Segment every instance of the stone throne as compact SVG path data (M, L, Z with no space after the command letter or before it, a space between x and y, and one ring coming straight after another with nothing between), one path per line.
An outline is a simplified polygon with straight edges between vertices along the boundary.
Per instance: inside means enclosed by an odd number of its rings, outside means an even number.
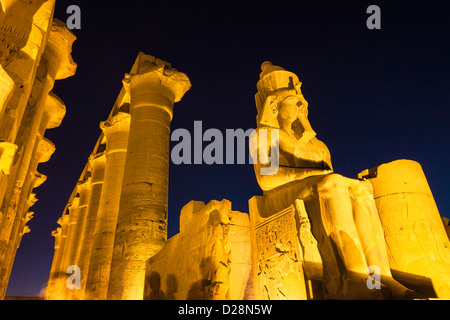
M405 287L393 278L390 265L395 259L392 254L400 255L402 250L387 250L385 235L387 219L380 219L371 182L361 175L358 179L352 179L333 173L330 154L325 144L318 139L308 120L308 104L301 92L301 83L295 74L264 61L257 86L258 92L255 97L257 109L257 128L250 140L250 151L253 157L256 178L265 195L252 197L249 201L249 210L252 233L253 270L255 299L319 299L323 298L340 299L402 299L416 297L423 285ZM447 259L436 250L429 253L430 260L437 256ZM408 274L405 268L396 274Z

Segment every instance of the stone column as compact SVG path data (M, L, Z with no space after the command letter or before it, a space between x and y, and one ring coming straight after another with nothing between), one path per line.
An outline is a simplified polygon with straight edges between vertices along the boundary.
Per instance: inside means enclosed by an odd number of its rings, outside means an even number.
M3 216L0 224L0 297L6 289L8 280L5 276L9 258L7 252L11 252L11 245L10 238L14 234L13 230L15 225L20 221L22 212L18 212L18 207L24 203L24 196L22 195L23 185L29 172L30 164L33 158L33 154L36 150L35 141L43 111L43 105L41 102L41 94L43 86L40 80L45 81L46 66L42 64L38 69L38 75L34 84L30 99L22 119L15 142L18 147L8 180L7 185L0 209ZM42 77L41 73L45 74Z
M50 291L51 293L51 290L54 286L54 281L55 283L56 276L55 272L57 267L57 257L59 256L61 245L61 231L63 230L59 226L56 230L52 231L51 235L55 238L54 247L54 253L51 268L46 290L45 297L43 298L47 299L51 296Z
M25 222L28 209L37 201L36 194L32 193L33 188L37 187L43 183L47 178L46 176L39 173L36 170L39 163L48 161L55 150L55 145L50 140L43 138L45 139L40 140L33 153L27 173L22 184L22 189L16 191L20 195L18 201L14 203L15 207L9 209L14 209L16 212L14 219L10 224L11 225L9 239L8 243L5 249L5 255L3 263L0 267L0 277L3 279L9 279L16 252L22 238L20 234L25 229Z
M2 1L2 16L0 24L0 50L2 57L0 64L0 90L1 94L0 103L0 141L14 142L19 131L19 127L32 89L38 66L51 31L53 22L54 0L44 2L24 1Z
M26 224L33 218L34 212L28 212L22 220L21 228L18 235L15 243L14 254L13 259L10 260L10 265L8 278L10 275L11 270L12 266L12 263L16 254L17 249L18 249L22 239L23 235L31 232L31 228Z
M48 162L55 149L54 144L49 140L45 138L40 138L36 137L36 144L28 169L27 173L22 184L22 188L20 191L20 196L14 208L16 212L11 228L9 241L5 251L5 256L3 265L0 268L0 274L2 278L9 279L12 267L15 257L17 249L20 244L22 237L20 234L26 227L26 216L30 207L37 201L35 193L32 193L33 189L39 186L46 181L47 177L37 172L38 163Z
M58 223L61 227L61 232L59 246L59 250L55 251L52 264L52 270L53 270L50 274L47 287L45 296L45 300L59 300L64 298L63 294L66 287L66 283L65 270L62 269L62 262L64 250L66 246L67 235L68 229L69 216L66 212L58 219Z
M76 245L74 241L76 236L75 232L76 230L76 223L78 218L79 210L79 200L80 200L79 196L75 196L72 201L72 202L68 207L69 213L69 217L67 235L65 245L61 262L61 273L65 273L68 267L74 263L71 260L73 251ZM62 295L61 299L67 299L69 290L67 286L63 285Z
M45 181L45 177L40 180L35 180L36 169L39 162L44 162L48 160L55 149L54 145L47 139L43 139L35 149L28 169L28 173L22 179L20 184L15 186L14 190L14 195L13 200L8 207L8 215L11 219L3 225L8 227L8 239L6 243L3 247L3 261L0 265L0 278L4 285L1 286L0 295L5 294L6 289L14 260L16 251L21 239L20 232L25 229L24 220L29 208L37 201L34 194L30 193L33 180L37 183ZM4 231L4 237L7 236L5 228Z
M106 141L106 159L104 180L94 236L94 241L90 259L89 272L87 281L85 298L90 300L95 299L103 300L107 298L108 285L110 274L110 269L113 252L120 198L127 148L130 125L130 114L121 112L106 121L101 122L100 126L104 134Z
M86 216L89 202L90 198L91 188L90 178L88 178L83 181L79 182L77 186L77 189L79 193L78 215L76 225L74 241L74 250L71 258L72 264L78 265L79 258L81 246L81 242L83 241L83 231L85 226L86 220Z
M78 215L75 227L75 235L73 239L73 250L71 254L70 260L70 264L79 266L80 256L81 252L80 252L82 244L84 240L83 236L86 223L86 221L88 206L91 193L91 179L87 178L86 180L82 181L77 184L77 189L79 193ZM81 296L81 292L80 289L74 289L69 292L69 300L79 300Z
M91 168L91 194L88 207L84 232L83 240L81 245L79 261L79 265L81 273L81 280L80 299L84 299L89 268L93 242L98 213L98 211L104 179L106 157L104 152L96 154L92 154L89 159Z
M407 160L398 160L361 172L359 178L367 178L372 183L375 201L382 224L388 253L389 263L393 276L400 282L429 296L428 290L434 291L438 298L450 299L450 243L443 225L440 215L421 165L415 161Z
M27 107L21 120L15 142L19 149L10 175L8 179L8 186L1 204L0 212L3 213L0 229L0 263L2 267L0 271L0 297L2 297L7 287L8 280L5 276L5 267L10 265L4 261L10 259L6 252L11 252L9 239L13 236L12 232L15 223L21 219L22 212L18 212L17 209L21 204L21 193L23 189L23 185L27 175L30 171L30 164L33 154L36 149L36 137L42 122L47 97L54 84L55 80L67 78L75 73L76 65L70 56L72 43L76 39L65 26L63 22L55 22L48 38L47 44L36 73L36 76Z
M46 290L45 299L47 299L49 295L50 291L54 284L55 278L55 273L57 265L57 258L59 254L61 246L61 227L58 227L56 230L52 231L51 235L55 238L54 247L54 253L48 281Z
M45 101L45 106L36 135L32 137L34 140L34 147L32 151L32 157L27 168L27 172L24 178L20 195L19 201L16 207L17 214L15 223L20 220L21 216L27 212L29 208L26 201L32 191L46 181L47 177L44 175L37 172L38 165L41 163L48 162L56 149L54 144L43 136L47 129L58 127L64 117L66 110L64 103L54 94L50 93ZM14 230L11 237L14 238L17 227L18 226L14 225ZM21 225L19 229L24 228Z
M108 293L108 299L143 299L146 260L159 251L167 237L168 176L169 160L170 125L173 113L174 102L179 102L191 85L186 75L171 68L170 64L150 56L140 53L131 73L125 76L124 85L130 100L131 125L117 227Z
M18 146L12 143L6 142L0 142L0 206L3 199L7 189L8 184L8 180L13 162ZM0 213L0 225L2 219Z

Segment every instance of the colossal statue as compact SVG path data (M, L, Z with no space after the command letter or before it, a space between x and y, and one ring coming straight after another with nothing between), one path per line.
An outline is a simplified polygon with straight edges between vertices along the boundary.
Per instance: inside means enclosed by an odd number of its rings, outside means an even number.
M311 231L316 241L322 262L321 269L324 297L342 299L370 299L403 298L414 293L394 280L391 273L382 226L374 199L371 184L368 180L347 178L333 172L330 153L325 144L318 139L308 120L308 104L301 92L301 83L296 75L267 61L262 64L260 78L257 84L258 92L255 97L258 112L256 133L250 143L252 155L259 155L262 150L268 154L279 151L278 162L278 169L269 174L261 174L268 165L254 158L254 167L257 180L265 195L258 198L256 207L260 218L268 217L284 210L301 199L311 222ZM379 278L371 277L371 269L376 268ZM373 286L367 286L368 281L381 290L373 290ZM278 139L266 139L272 135L278 135ZM263 136L262 130L269 132ZM250 214L254 216L251 205Z

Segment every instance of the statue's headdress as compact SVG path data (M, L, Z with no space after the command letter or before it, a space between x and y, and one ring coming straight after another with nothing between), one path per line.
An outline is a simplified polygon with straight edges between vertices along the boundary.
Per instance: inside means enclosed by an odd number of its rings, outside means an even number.
M257 84L257 88L258 92L255 96L255 100L258 114L257 117L257 125L274 127L278 127L278 122L276 118L277 110L272 107L274 104L283 100L288 96L295 96L301 94L300 88L302 84L294 73L287 71L283 68L278 66L274 66L271 62L267 61L261 64L261 68L260 79Z

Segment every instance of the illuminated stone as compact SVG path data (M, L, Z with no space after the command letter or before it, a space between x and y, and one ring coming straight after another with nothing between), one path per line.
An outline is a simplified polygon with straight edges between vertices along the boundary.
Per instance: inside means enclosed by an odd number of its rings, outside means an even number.
M274 174L262 174L262 169L267 166L257 159L254 166L258 183L264 191L264 196L258 198L256 204L250 205L250 217L276 217L287 210L292 217L286 219L292 220L295 215L292 208L298 200L302 200L312 225L309 250L314 247L316 239L322 262L322 275L323 293L326 298L345 299L360 299L404 297L408 290L392 278L387 255L383 232L372 192L372 187L370 182L346 178L333 172L329 152L326 146L316 138L307 118L308 112L308 105L301 92L301 83L296 75L280 67L274 66L269 62L264 62L257 87L258 91L255 97L258 113L256 135L251 143L251 151L253 155L260 154L261 149L266 149L267 155L274 146L272 140L261 138L260 129L268 130L272 134L278 134L279 140L275 142L279 148L279 168ZM264 297L274 299L307 297L306 291L300 287L290 290L290 276L297 272L295 283L300 283L303 276L307 282L313 277L300 274L305 270L295 271L298 266L288 254L271 257L270 263L277 265L284 262L276 261L287 257L291 259L290 270L283 270L277 284L271 283L272 288L285 288L282 294L272 294L278 290L274 290ZM382 290L372 291L366 284L370 277L368 268L374 264L380 269ZM297 253L298 245L288 236L281 232L280 239L285 241L292 240L288 251L296 254L298 260L303 254ZM253 245L253 252L274 252L269 243L261 245L270 247L257 250L258 240ZM321 273L320 268L309 269L313 276ZM255 284L263 280L254 273ZM295 296L284 294L287 292L297 292ZM260 264L268 258L259 258ZM288 232L295 235L293 227ZM315 261L308 261L310 267ZM321 295L317 288L315 295ZM314 251L312 257L318 258ZM275 241L272 245L281 245ZM258 225L252 224L254 230Z
M449 238L450 238L450 219L446 218L447 217L442 217L442 220L444 224L444 227L446 231Z
M100 126L104 134L106 141L106 159L104 176L101 199L100 200L94 235L94 240L90 260L88 277L86 287L85 299L97 299L104 300L107 296L110 273L110 267L112 259L114 246L114 241L116 234L116 229L125 163L130 125L130 114L120 112L109 120L102 122Z
M409 287L413 288L426 295L433 295L433 290L438 298L450 299L450 242L429 186L420 164L410 160L397 160L362 172L359 176L369 179L373 186L375 200L383 227L388 253L389 261L394 277Z
M66 287L66 282L65 271L67 271L62 269L61 263L64 255L64 249L66 245L67 239L68 225L69 219L69 215L65 213L58 220L58 224L62 226L55 231L51 233L55 236L55 251L52 263L50 275L47 285L45 299L50 300L58 300L64 298L64 294ZM59 233L58 229L60 229Z
M74 240L76 239L76 233L78 217L80 209L79 206L80 197L78 191L75 197L71 201L71 202L68 206L68 219L67 236L65 245L63 249L63 256L61 262L60 269L61 267L61 273L65 273L67 269L72 263L73 256L77 245ZM66 277L62 276L61 283L62 289L61 293L64 294L64 299L68 299L69 291L64 281L62 280Z
M42 150L47 145L54 151L53 143L48 144L44 137L45 130L58 127L65 113L65 105L51 93L55 80L62 79L75 74L76 66L70 55L72 44L75 38L61 21L53 20L55 1L35 1L5 0L1 2L0 25L0 140L2 144L0 182L0 297L4 297L16 251L24 234L30 230L26 223L29 217L28 209L36 200L32 190L43 182L36 170L39 163L47 161L52 152L47 153Z
M184 94L191 86L188 77L184 74L172 68L168 63L140 52L131 73L127 74L123 82L130 102L130 110L131 120L128 147L120 201L120 205L108 293L108 299L142 299L144 290L145 268L146 261L160 250L167 238L168 173L169 163L170 123L173 116L173 103L180 101Z
M315 240L309 229L305 228L304 224L309 223L302 200L296 200L296 204L275 214L269 214L264 210L263 203L264 198L256 196L249 200L250 213L250 219L252 227L253 271L255 299L260 300L303 300L324 297L320 292L321 286L312 280L323 280L322 261ZM302 221L299 226L297 221Z
M45 296L45 300L83 299L84 297L91 253L97 216L104 176L106 157L104 152L95 152L99 149L97 145L79 179L80 181L72 193L69 202L64 210L64 214L57 222L62 226L56 230L51 234L55 236L55 251ZM66 282L68 277L66 273L67 267L71 265L77 265L80 269L81 288L76 290L67 290ZM71 229L75 231L75 246L73 251L69 250L71 245L67 240L69 230L68 226L69 220L73 221L76 218L75 228ZM78 199L78 210L70 210L74 199ZM75 215L70 219L70 214Z
M74 265L79 266L80 262L80 256L86 254L81 251L82 244L84 240L84 231L86 227L88 206L91 194L91 180L92 179L88 178L83 181L79 182L77 187L79 194L78 213L75 230L74 229L75 236L73 240L74 246L70 259L70 265ZM83 292L79 290L72 290L68 298L77 300L81 298Z
M183 207L180 216L180 233L169 239L161 250L147 261L144 299L155 300L220 300L229 299L234 300L253 299L251 252L249 219L247 214L231 210L231 203L227 200L212 201L206 205L199 201L192 201Z
M448 219L440 216L420 165L412 161L402 160L364 171L355 180L333 173L330 153L325 144L318 139L308 120L308 104L301 92L301 83L296 75L268 62L263 63L255 99L258 113L256 134L251 136L250 146L256 177L264 195L249 199L249 215L232 210L228 200L210 202L192 201L183 207L180 216L180 232L167 241L168 178L170 125L173 115L173 107L191 86L187 76L171 68L169 63L140 52L130 72L123 81L123 86L107 120L101 123L102 131L92 154L79 179L87 184L77 184L58 224L62 226L55 231L55 252L45 299L177 299L397 299L449 297L449 259ZM65 273L68 264L78 263L81 268L81 290L73 291L67 290ZM52 120L47 121L57 125L65 110L53 96ZM28 231L25 223L17 228L18 238ZM35 200L34 193L29 193L25 203L31 205ZM40 183L37 177L30 179L31 190ZM9 153L14 154L14 145L6 145ZM270 162L263 162L260 155L265 155ZM8 168L8 157L5 153L5 168ZM273 166L270 172L263 170Z
M30 232L30 228L25 225L29 221L28 216L28 209L37 202L36 195L32 190L46 181L47 177L37 172L37 168L40 163L48 161L55 150L54 144L46 138L39 139L38 147L35 149L23 182L21 192L15 193L20 196L16 207L8 208L11 212L16 212L15 217L10 230L10 236L3 268L8 276L10 275L17 250L24 234ZM38 139L36 139L37 144ZM26 230L27 232L22 232Z
M97 154L91 154L89 161L89 166L91 169L91 193L87 211L86 222L83 232L83 240L81 244L80 257L78 265L81 271L81 287L79 295L79 299L85 299L85 293L92 249L98 212L104 180L106 157L105 153L104 152Z

